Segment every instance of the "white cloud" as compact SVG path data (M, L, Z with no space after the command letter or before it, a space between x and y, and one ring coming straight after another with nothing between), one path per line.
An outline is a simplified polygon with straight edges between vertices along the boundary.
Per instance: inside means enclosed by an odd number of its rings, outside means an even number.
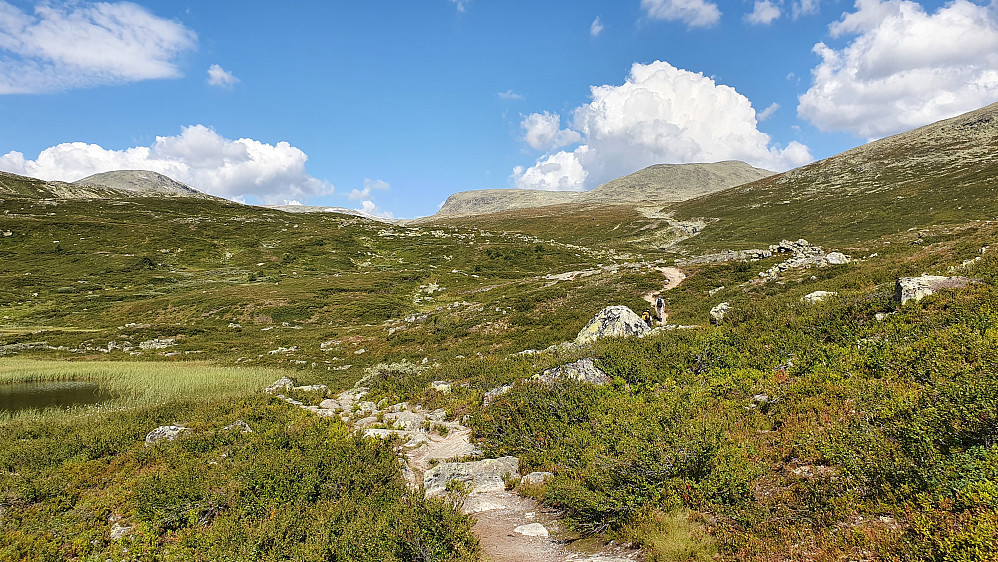
M294 206L300 206L304 205L300 202L296 200L292 199L293 200L284 200L283 204L285 205Z
M590 34L592 37L596 37L600 35L604 28L603 23L602 25L600 16L597 16L592 23L590 27Z
M48 180L74 181L96 173L115 170L136 169L156 171L210 194L233 199L252 197L267 203L332 193L333 186L306 173L305 164L308 157L303 151L283 141L273 145L246 138L230 141L204 125L184 127L178 136L158 136L151 146L140 146L119 150L108 150L98 145L79 142L65 143L45 149L33 160L26 160L21 152L10 152L0 157L0 170Z
M516 93L510 89L505 92L499 92L498 95L501 99L508 100L522 100L526 98L522 95Z
M582 136L574 130L560 128L560 116L546 111L542 114L532 113L523 119L520 126L525 130L524 139L532 148L539 150L547 150L557 148L580 141Z
M225 88L230 88L239 81L231 72L224 70L219 64L212 64L208 70L208 78L207 83L210 85Z
M830 26L833 37L856 36L846 47L836 50L823 43L815 44L814 51L823 59L812 71L813 84L799 99L798 114L823 130L846 131L862 137L877 138L926 124L986 105L998 99L998 26L993 11L965 0L954 0L930 15L919 4L906 0L857 0L855 12L846 14Z
M634 64L625 83L619 86L606 85L591 87L592 101L575 109L571 129L580 133L583 144L572 151L563 151L543 156L534 166L514 168L512 178L517 187L555 190L592 188L606 181L653 164L665 163L712 162L732 159L775 170L785 170L811 161L812 157L805 145L793 141L785 147L774 146L769 136L757 129L757 114L748 99L729 86L719 85L703 75L676 68L665 62L658 61L648 64ZM532 114L547 116L548 131L554 114Z
M792 18L796 19L803 15L809 15L818 13L820 5L820 0L801 0L793 2L791 9Z
M747 14L745 18L749 23L757 25L769 25L781 16L781 9L773 2L769 0L755 0L754 8L751 13Z
M365 179L363 183L363 189L354 189L348 194L348 198L356 200L368 199L371 195L372 190L386 190L390 189L390 185L386 182L379 180Z
M768 106L762 111L758 113L757 118L758 121L761 122L766 120L774 114L780 107L779 103L774 102Z
M449 0L455 5L458 12L462 13L466 11L467 4L471 1L469 0Z
M355 210L361 211L370 215L385 218L394 218L394 214L392 212L381 209L376 204L369 200L364 200L361 204L361 208Z
M712 2L703 0L642 0L641 5L648 17L661 20L682 21L689 27L709 27L715 25L719 22L721 13L716 4Z
M60 91L76 88L181 76L175 61L181 54L196 47L197 35L177 22L159 18L140 6L125 2L114 3L42 2L36 4L32 13L27 13L5 1L0 0L0 94L19 94Z

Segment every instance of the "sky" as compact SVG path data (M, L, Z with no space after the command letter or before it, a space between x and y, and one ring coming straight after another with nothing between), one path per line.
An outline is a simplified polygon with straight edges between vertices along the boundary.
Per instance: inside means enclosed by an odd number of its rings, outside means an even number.
M357 208L377 215L409 218L434 214L450 194L469 189L504 188L585 190L653 164L737 160L781 172L877 139L998 102L998 0L915 1L911 0L379 0L213 1L149 0L122 2L0 0L0 170L50 180L72 181L114 169L152 169L211 194L250 204L301 204Z

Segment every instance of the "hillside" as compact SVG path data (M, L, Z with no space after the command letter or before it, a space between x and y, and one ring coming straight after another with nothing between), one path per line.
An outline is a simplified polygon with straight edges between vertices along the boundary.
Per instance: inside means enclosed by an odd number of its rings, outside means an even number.
M41 180L0 171L0 196L14 196L47 199L78 198L82 199L105 198L111 197L121 193L105 186L81 186L63 182Z
M849 151L772 177L670 206L677 218L717 218L718 222L688 243L700 248L752 247L802 237L817 243L854 244L861 241L932 224L947 224L998 217L998 103L968 113L858 147Z
M198 197L211 197L185 184L177 181L159 173L145 170L117 170L92 175L74 182L73 185L88 187L104 187L127 192L142 196L175 196Z
M774 173L737 161L726 161L714 163L668 164L654 165L603 184L587 192L550 191L509 189L476 190L461 192L451 195L435 216L446 217L487 214L522 209L569 203L623 203L647 201L677 202L685 200L763 178Z

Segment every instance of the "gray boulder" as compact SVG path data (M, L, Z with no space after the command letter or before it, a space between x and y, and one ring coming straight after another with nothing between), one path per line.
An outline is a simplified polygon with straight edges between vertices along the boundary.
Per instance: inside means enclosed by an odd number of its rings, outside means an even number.
M296 387L296 381L288 377L283 377L273 383L265 389L265 392L271 393Z
M809 304L814 304L822 301L831 296L837 295L837 292L827 291L815 291L809 294L802 297L802 301Z
M554 478L554 474L546 471L534 471L522 477L520 482L523 484L533 485L542 484L548 480Z
M185 426L172 425L158 427L148 433L145 439L145 445L148 446L164 440L173 440L184 431L188 431Z
M519 461L518 457L506 456L501 458L459 463L441 463L432 468L424 474L424 486L427 497L439 496L445 493L448 482L455 482L469 489L471 494L492 492L505 490L505 478L518 476Z
M533 376L533 378L549 384L557 380L569 380L599 385L604 385L612 382L612 378L596 366L592 358L585 358L574 362L545 370L541 373Z
M842 265L850 262L850 258L844 254L840 252L831 252L825 255L825 261L830 265Z
M650 329L638 315L626 306L617 305L607 307L600 311L579 333L575 341L576 344L588 344L604 337L639 336Z
M498 397L512 390L513 384L511 383L497 387L485 392L483 396L483 407L487 407Z
M904 277L897 280L895 291L895 299L904 304L909 301L917 301L938 291L944 289L962 288L977 281L966 277L953 277L929 275L923 275L919 277Z
M721 323L726 314L732 309L731 305L727 302L721 302L710 310L709 314L712 320L716 324Z

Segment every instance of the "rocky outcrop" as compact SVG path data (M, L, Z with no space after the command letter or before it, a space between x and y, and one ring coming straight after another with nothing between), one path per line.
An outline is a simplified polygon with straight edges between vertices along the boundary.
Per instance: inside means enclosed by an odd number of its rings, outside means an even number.
M423 482L427 497L439 496L446 493L448 484L453 488L465 490L470 495L505 490L507 477L519 478L519 458L510 456L467 462L441 463L427 471L424 475Z
M722 322L726 314L732 309L731 305L727 302L722 302L710 309L709 314L713 323L718 324Z
M599 339L607 337L639 336L650 329L639 316L626 306L618 305L607 307L600 311L579 333L575 341L579 346L591 343Z
M897 280L895 290L895 299L902 304L911 301L917 301L938 291L945 289L962 288L978 280L965 277L953 277L929 275L923 275L919 277L904 277Z
M586 358L573 362L545 370L538 374L531 378L550 384L558 380L567 380L599 385L604 385L612 382L612 378L596 366L592 358Z
M288 377L282 377L273 383L265 389L265 393L271 393L295 387L297 383L292 379Z
M810 244L807 240L800 239L796 241L784 240L778 244L769 246L772 254L793 254L789 258L763 272L759 272L759 276L766 280L773 279L790 270L799 268L824 267L849 263L852 259L840 252L831 252L827 253L819 246Z
M175 440L182 432L187 431L186 427L178 425L159 426L158 427L149 432L145 438L145 445L148 446L164 440Z
M819 290L808 294L802 297L802 301L809 304L813 304L821 302L829 297L837 295L837 292Z

